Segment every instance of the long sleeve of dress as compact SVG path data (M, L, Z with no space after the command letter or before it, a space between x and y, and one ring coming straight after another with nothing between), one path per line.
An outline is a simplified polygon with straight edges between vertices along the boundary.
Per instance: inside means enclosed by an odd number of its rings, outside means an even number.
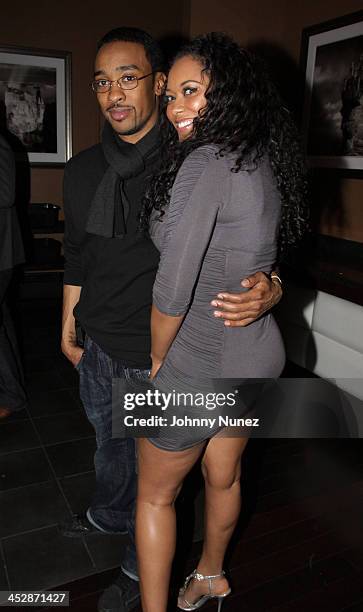
M153 302L158 309L165 314L172 316L178 316L186 313L192 298L195 285L203 262L203 258L211 238L219 209L222 203L222 186L224 177L227 173L225 165L221 159L217 160L215 155L216 147L212 146L204 146L194 151L186 158L178 173L172 190L170 203L165 220L166 228L160 263L153 291Z

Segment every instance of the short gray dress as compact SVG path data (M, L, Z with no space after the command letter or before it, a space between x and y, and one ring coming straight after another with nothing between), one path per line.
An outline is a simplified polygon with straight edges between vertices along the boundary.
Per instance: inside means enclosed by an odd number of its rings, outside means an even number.
M172 189L170 203L160 223L153 213L150 224L151 237L162 255L153 290L153 302L161 312L172 316L185 315L182 325L154 382L155 386L165 391L190 388L196 389L199 380L226 378L242 379L251 378L274 378L280 375L285 363L285 351L279 330L272 314L268 313L246 327L227 328L222 320L214 317L211 302L220 291L241 292L241 279L259 270L270 273L276 261L278 231L281 211L281 201L268 159L263 159L255 171L230 172L236 160L231 155L216 157L218 148L212 144L195 149L184 161L178 173ZM182 428L161 428L159 437L151 440L156 445L167 450L181 450L192 446L216 433L220 429ZM196 416L205 416L205 408L192 408Z

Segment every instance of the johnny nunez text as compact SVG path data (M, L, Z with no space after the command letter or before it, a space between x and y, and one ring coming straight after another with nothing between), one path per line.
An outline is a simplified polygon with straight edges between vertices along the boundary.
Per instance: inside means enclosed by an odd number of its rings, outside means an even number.
M259 427L259 418L238 418L218 415L220 416L213 418L194 418L186 416L180 417L173 416L171 420L166 417L153 415L147 418L134 417L133 415L127 415L123 420L125 426L130 427L163 427L167 426L172 427L206 427L213 428L218 422L218 426L223 427Z

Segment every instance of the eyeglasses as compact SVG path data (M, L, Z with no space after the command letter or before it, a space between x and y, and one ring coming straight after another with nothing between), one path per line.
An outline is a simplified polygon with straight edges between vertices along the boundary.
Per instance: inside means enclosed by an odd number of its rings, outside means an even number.
M118 79L114 80L101 79L92 81L90 85L92 89L95 93L106 93L110 91L113 83L117 83L118 87L124 90L130 90L135 89L138 85L139 81L144 79L155 73L151 72L144 76L138 77L134 75L124 75Z

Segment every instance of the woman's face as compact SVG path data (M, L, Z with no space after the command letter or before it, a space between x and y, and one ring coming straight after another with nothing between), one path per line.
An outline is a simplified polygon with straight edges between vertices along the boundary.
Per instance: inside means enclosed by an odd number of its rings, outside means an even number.
M186 56L177 60L173 65L169 73L166 91L167 107L166 112L169 120L175 128L178 134L179 142L189 137L193 129L193 122L195 118L199 116L199 111L206 107L207 103L205 96L210 80L201 63L190 56Z

